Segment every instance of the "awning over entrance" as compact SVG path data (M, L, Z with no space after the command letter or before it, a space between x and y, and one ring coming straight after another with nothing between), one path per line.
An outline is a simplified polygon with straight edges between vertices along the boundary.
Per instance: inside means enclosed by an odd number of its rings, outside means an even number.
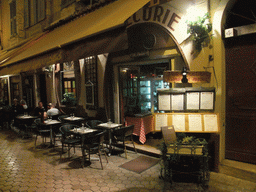
M59 62L63 60L63 48L70 46L74 43L84 40L85 45L87 43L85 39L98 34L105 32L109 30L123 25L128 18L142 7L150 1L148 0L139 0L141 1L133 0L118 0L106 6L88 14L73 21L67 24L57 28L45 34L34 42L33 45L28 48L14 57L8 60L4 61L4 58L0 63L0 69L1 67L0 75L5 75L11 73L23 71L28 69L32 70L33 69L40 68L49 64L53 64ZM84 56L85 57L91 54L89 50L88 50ZM100 52L105 53L104 49L100 48ZM108 47L105 40L104 46L107 48ZM98 43L99 48L103 44ZM111 40L114 40L110 38L111 42L117 42ZM32 59L32 60L28 62L28 59ZM47 54L50 54L49 59ZM93 54L98 53L94 51ZM26 69L22 68L26 66Z

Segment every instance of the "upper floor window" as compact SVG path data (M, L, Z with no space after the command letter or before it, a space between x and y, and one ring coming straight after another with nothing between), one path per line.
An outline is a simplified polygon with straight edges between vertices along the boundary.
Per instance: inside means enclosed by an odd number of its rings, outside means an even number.
M24 0L24 26L25 28L33 25L45 19L46 15L46 7L45 0Z
M17 33L16 18L16 0L14 0L9 4L10 6L10 21L11 31L11 35L15 35Z
M61 7L63 8L69 5L69 4L73 4L71 3L75 2L75 0L61 0Z

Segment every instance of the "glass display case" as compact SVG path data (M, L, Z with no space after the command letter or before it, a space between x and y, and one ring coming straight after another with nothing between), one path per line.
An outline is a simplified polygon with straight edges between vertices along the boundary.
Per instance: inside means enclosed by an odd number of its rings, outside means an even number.
M141 80L140 83L140 87L139 91L140 95L140 103L141 111L144 112L151 111L152 101L151 102L152 94L152 87L151 89L152 84L150 80Z
M120 71L120 93L121 106L120 106L124 113L124 116L133 116L136 114L143 114L152 113L157 110L157 89L168 88L170 84L163 82L163 72L165 68L163 66L160 71L153 65L143 65L139 66L120 67ZM167 65L166 63L163 65Z
M170 88L169 87L168 83L164 83L161 77L156 77L158 78L140 78L140 81L139 86L140 84L139 91L139 98L141 110L142 113L149 112L155 112L157 109L157 89L168 88Z

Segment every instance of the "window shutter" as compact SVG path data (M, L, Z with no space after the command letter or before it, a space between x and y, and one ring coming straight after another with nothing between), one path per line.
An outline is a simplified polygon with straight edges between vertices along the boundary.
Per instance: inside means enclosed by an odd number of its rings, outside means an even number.
M45 0L38 0L38 10L37 8L38 12L38 21L40 21L44 19L45 19L46 14L45 11L46 13L45 6Z
M11 30L11 35L13 35L17 33L16 28L16 2L15 0L11 2L10 5L10 14Z
M24 0L24 27L26 28L30 26L30 7L29 9L30 5L30 1L28 0Z
M37 23L38 22L38 18L37 13L38 12L37 9L37 0L33 0L33 7L32 5L33 9L32 7L33 15L33 21L32 25Z

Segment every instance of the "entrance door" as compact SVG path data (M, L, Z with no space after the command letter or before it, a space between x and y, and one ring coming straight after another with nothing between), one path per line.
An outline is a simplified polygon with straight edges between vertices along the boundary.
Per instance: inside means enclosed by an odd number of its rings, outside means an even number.
M256 100L256 42L256 35L249 36L243 36L231 39L225 39L226 53L226 122L226 159L236 160L238 161L256 164Z

